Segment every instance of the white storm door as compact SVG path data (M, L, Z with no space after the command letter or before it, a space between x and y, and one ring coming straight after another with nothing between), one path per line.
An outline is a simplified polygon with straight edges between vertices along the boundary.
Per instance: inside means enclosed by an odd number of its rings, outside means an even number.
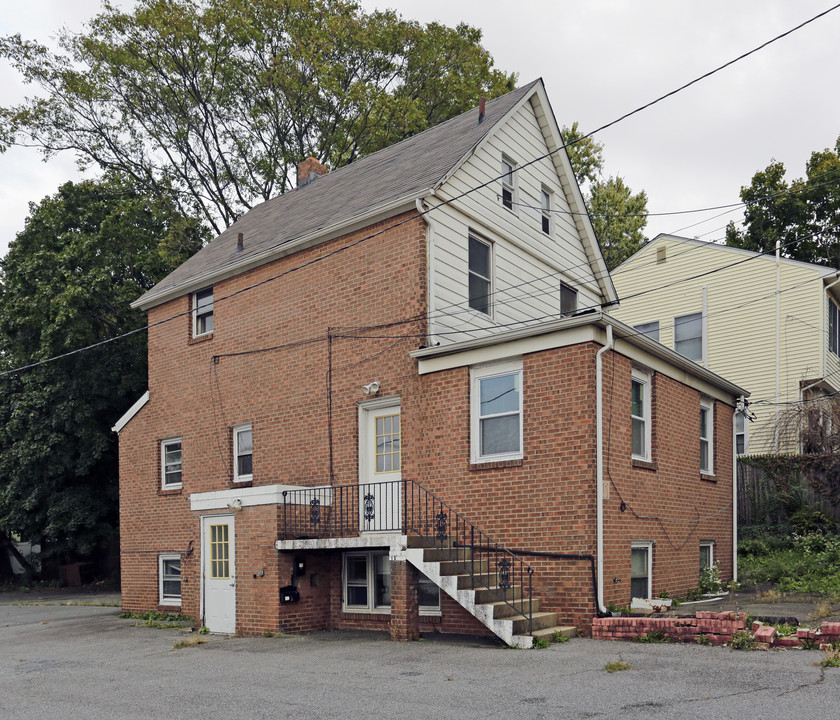
M206 516L202 520L202 570L203 590L204 624L211 632L233 634L236 630L235 548L234 516Z
M399 404L391 401L386 404L362 407L360 415L360 496L359 500L360 514L360 528L362 532L393 532L402 530L401 477L401 420Z

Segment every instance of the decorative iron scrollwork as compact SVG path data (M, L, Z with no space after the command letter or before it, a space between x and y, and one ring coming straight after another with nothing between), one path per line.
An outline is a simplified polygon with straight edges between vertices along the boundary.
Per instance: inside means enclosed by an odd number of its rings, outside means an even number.
M446 512L440 511L435 517L435 535L438 540L442 541L446 538L448 519Z
M371 522L375 517L375 502L375 495L369 493L364 496L364 512L363 516L366 521Z
M510 560L506 558L503 558L497 563L498 567L498 585L503 591L507 591L511 587L510 574L510 570L511 564Z
M309 504L310 506L310 520L311 524L316 525L320 524L321 518L321 504L320 499L316 498L311 499Z

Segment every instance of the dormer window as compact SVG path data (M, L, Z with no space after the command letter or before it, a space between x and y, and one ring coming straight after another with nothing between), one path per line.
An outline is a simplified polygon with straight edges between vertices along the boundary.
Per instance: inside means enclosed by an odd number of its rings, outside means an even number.
M209 287L198 291L193 294L192 302L193 310L193 337L197 337L213 333L213 288Z
M513 161L502 155L501 167L502 173L502 205L509 210L513 211L515 196L515 173L516 165Z

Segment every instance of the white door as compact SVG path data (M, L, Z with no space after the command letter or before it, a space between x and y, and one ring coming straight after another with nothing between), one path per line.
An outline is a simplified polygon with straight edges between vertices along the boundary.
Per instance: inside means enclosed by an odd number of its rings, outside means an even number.
M402 524L401 485L401 428L399 403L390 402L361 408L360 423L360 526L361 532L389 532L401 530Z
M236 630L235 550L234 519L232 515L203 517L202 522L202 571L204 624L211 632L233 634Z

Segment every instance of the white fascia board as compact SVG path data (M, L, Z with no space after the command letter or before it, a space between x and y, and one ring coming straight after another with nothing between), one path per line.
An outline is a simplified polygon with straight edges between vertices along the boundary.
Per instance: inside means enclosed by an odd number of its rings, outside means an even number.
M300 551L352 549L363 549L388 547L390 551L390 560L395 561L404 560L405 549L407 545L407 536L396 533L365 533L353 537L276 540L274 544L276 551Z
M241 262L227 266L223 269L195 277L189 281L147 298L141 303L139 299L130 304L133 309L147 310L164 303L294 253L336 238L409 210L416 209L416 200L429 194L432 189L425 189L412 194L350 220L321 229L316 232L278 245L268 249Z
M190 507L192 511L205 511L223 509L227 509L237 500L241 503L241 507L245 507L265 505L279 505L283 503L283 491L318 490L322 506L330 505L330 492L324 492L330 488L322 487L310 487L289 485L274 484L270 485L253 487L231 488L225 490L196 493L190 494Z
M147 390L124 414L115 424L111 429L114 432L119 433L150 399L150 392Z

